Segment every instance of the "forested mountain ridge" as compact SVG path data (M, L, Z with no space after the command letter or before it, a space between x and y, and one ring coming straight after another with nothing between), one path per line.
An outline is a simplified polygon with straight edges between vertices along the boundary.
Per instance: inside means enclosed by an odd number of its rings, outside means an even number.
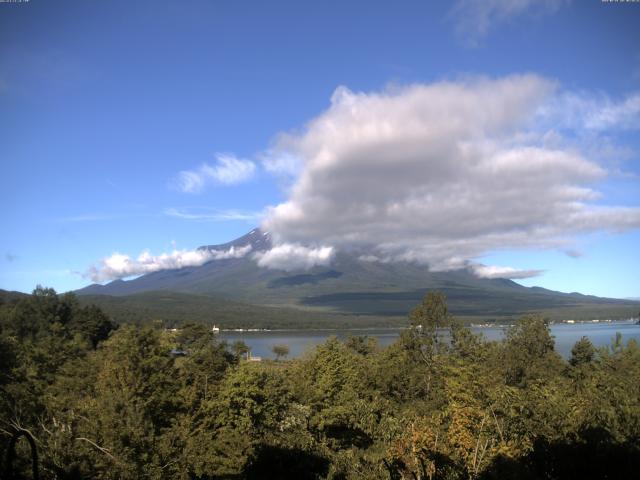
M406 326L406 317L370 316L342 314L292 308L284 306L275 306L253 305L224 299L217 297L165 291L152 291L123 296L95 295L77 296L81 304L97 304L116 322L142 324L156 320L168 327L174 327L186 321L192 321L208 325L216 325L225 329L236 328L299 329L377 327Z
M384 316L406 316L412 306L419 302L427 290L439 290L447 295L451 311L458 316L481 319L497 319L514 318L524 313L543 311L551 317L559 319L625 317L636 313L640 305L635 301L594 297L577 293L561 293L537 287L525 287L511 280L478 278L468 269L446 272L432 272L425 266L412 263L387 263L363 261L359 252L339 252L329 267L313 267L308 271L287 272L259 267L249 253L246 257L213 260L201 266L154 272L129 281L117 280L105 285L94 284L77 291L77 295L100 295L121 296L160 291L209 296L255 305L276 305L345 314ZM268 233L256 229L227 244L203 246L199 249L224 250L252 245L252 252L267 250L271 245Z

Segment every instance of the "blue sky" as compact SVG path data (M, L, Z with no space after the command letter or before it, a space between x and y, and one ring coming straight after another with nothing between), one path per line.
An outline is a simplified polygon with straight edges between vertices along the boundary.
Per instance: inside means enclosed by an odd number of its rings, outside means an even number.
M38 283L64 291L91 284L91 266L103 282L132 271L104 262L116 253L135 259L148 250L153 265L172 265L199 245L227 242L265 221L282 246L272 257L301 253L321 264L330 261L329 250L362 245L373 251L372 262L396 258L427 263L438 269L470 266L486 277L504 272L524 284L612 297L640 297L640 28L640 4L604 3L598 0L533 2L461 0L457 2L143 1L33 1L0 5L0 140L2 223L0 242L0 289L31 291ZM488 231L470 228L475 211L450 193L477 180L470 172L479 162L488 169L509 165L496 173L502 190L532 187L528 179L548 179L537 200L532 191L505 227L500 220L515 209L501 204L490 181L477 183L472 195L484 208L476 213L496 220ZM386 144L363 137L357 145L326 133L325 125L337 125L338 132L357 131L361 122L396 130L405 123L417 126L418 144L406 144L408 136L390 137ZM352 204L355 213L400 208L387 219L398 229L344 215L343 224L336 226L327 209ZM435 156L421 165L385 150L449 151L453 145L470 158ZM387 178L394 191L411 190L411 201L391 193L370 198L358 188L384 184ZM427 144L430 128L439 127L433 104L458 126ZM421 207L428 200L450 207L455 226ZM430 192L425 178L401 166L408 165L429 172L442 188ZM439 182L438 171L450 166L464 182ZM478 113L457 104L461 96L477 103ZM365 236L397 229L396 236L375 240ZM415 229L408 218L443 230ZM406 176L388 176L393 161ZM548 223L533 207L550 208ZM321 150L330 154L332 166L321 162ZM256 260L276 269L271 257ZM363 159L353 153L364 149L370 153ZM451 248L434 248L437 239Z

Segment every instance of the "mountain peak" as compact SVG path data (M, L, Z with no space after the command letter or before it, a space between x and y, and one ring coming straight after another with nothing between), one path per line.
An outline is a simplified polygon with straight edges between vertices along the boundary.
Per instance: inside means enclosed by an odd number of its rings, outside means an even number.
M478 278L469 268L447 272L432 272L426 266L405 262L369 262L360 260L361 252L345 250L338 253L331 266L317 266L307 271L284 271L260 267L252 254L209 261L201 265L153 272L125 282L117 281L107 285L93 285L78 291L78 294L126 295L154 291L175 292L216 297L258 305L286 305L304 310L317 309L350 315L403 316L423 300L424 292L438 290L447 296L452 314L468 317L497 318L512 318L526 312L553 310L558 317L575 318L576 312L586 317L605 311L613 315L629 315L637 310L637 302L573 295L537 287L529 288L507 279ZM263 252L273 247L270 233L257 228L228 243L200 246L199 251L227 252L232 248Z
M232 241L222 244L210 245L206 245L198 247L198 251L214 251L229 250L231 247L238 248L246 247L248 245L252 246L252 251L264 251L268 250L272 247L271 234L268 232L263 232L260 228L255 228L248 233Z

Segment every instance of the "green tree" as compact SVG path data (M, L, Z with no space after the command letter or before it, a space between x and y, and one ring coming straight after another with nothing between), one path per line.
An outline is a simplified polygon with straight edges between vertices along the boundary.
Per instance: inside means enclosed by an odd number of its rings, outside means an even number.
M413 348L415 352L420 354L425 362L431 362L434 356L445 351L447 347L447 342L443 339L445 332L442 330L450 328L453 322L453 317L449 314L445 295L439 292L429 292L423 299L421 303L411 312L409 317L411 328L406 331L402 339L409 348Z
M381 365L381 375L387 378L387 385L401 398L401 389L408 389L411 398L420 397L429 402L436 399L440 396L438 392L442 387L442 375L440 371L442 366L442 357L449 349L447 337L454 322L453 317L449 314L445 295L438 292L429 292L422 301L409 315L410 327L401 333L398 344L388 349L387 355L388 365Z
M294 379L294 393L299 402L309 409L308 429L328 447L337 450L353 445L361 445L370 443L379 424L378 420L381 414L382 402L375 392L372 373L369 368L369 359L353 351L334 337L330 337L325 343L317 347L313 355L296 364L290 376Z
M562 364L560 357L554 350L554 340L545 319L537 315L528 315L523 317L512 327L507 330L505 340L502 360L507 384L524 387L532 380L543 378L548 375L559 372Z
M445 328L451 325L452 318L449 313L445 294L438 292L430 292L425 295L422 301L410 314L410 322L412 326L429 331L438 328Z
M90 305L83 307L77 307L69 323L71 331L79 334L88 340L93 348L96 348L99 343L107 339L112 331L114 331L117 327L103 311L98 307L94 305Z
M236 360L240 360L244 356L249 355L250 349L246 343L240 340L235 340L231 346L231 350L235 356Z
M362 355L369 355L375 352L377 347L377 342L375 337L364 336L354 335L349 335L345 343L348 348Z
M185 322L178 330L175 336L176 347L183 350L199 349L214 342L214 334L206 325L192 322Z
M282 344L277 344L272 347L272 351L276 356L276 361L280 360L280 358L285 357L289 354L289 349L288 345Z
M172 461L172 451L159 448L165 441L165 436L170 434L174 420L181 409L181 402L178 396L179 385L173 360L169 354L169 348L163 344L160 331L145 327L127 327L120 328L105 344L99 355L99 366L93 395L87 400L84 416L90 421L85 427L85 437L108 450L109 455L104 454L97 457L97 464L102 470L102 478L162 478L162 469Z
M219 427L226 427L237 429L246 434L262 434L276 430L286 411L290 400L290 395L282 374L275 369L268 369L257 363L251 362L245 362L232 369L225 377L222 383L217 397L211 405L215 414L215 424Z
M571 357L568 362L574 367L587 364L593 361L596 353L596 350L591 341L584 335L581 339L576 342L571 351Z

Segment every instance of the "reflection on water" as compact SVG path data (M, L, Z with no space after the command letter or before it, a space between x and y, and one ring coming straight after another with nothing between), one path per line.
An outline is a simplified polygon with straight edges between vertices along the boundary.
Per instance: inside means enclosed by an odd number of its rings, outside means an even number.
M230 343L239 340L244 341L251 349L252 355L264 358L276 358L271 349L275 344L286 344L290 350L289 357L298 357L314 347L324 342L331 336L335 336L342 341L351 335L367 336L376 338L380 346L386 346L394 342L399 337L400 329L361 329L357 330L319 330L242 332L221 332L219 338ZM555 324L551 326L551 333L555 338L556 350L567 359L570 355L571 349L577 340L586 335L596 347L610 345L617 332L621 332L624 343L633 338L640 343L640 325L636 325L631 321L617 321L608 323L593 323ZM473 333L482 333L487 340L500 340L504 334L504 327L472 327Z

